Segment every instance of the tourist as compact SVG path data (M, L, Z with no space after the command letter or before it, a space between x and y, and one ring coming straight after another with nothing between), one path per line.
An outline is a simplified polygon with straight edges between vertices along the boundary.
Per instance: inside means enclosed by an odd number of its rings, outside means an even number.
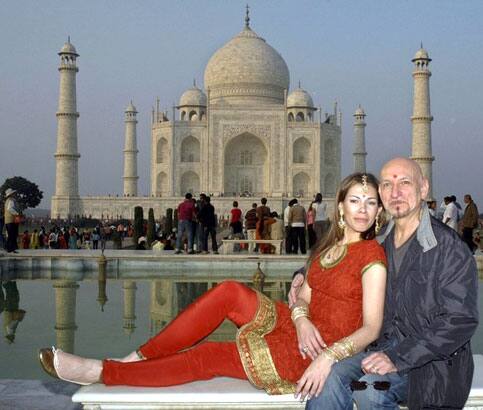
M36 229L35 228L30 238L30 249L39 249L40 247L40 243L38 230Z
M142 236L138 238L138 241L135 250L146 250L147 241L145 236Z
M194 218L195 214L195 209L191 193L186 193L184 201L179 204L177 209L178 211L178 224L176 245L176 249L175 253L180 254L181 252L183 236L185 234L187 235L188 247L188 254L194 254L193 247L193 231L192 222Z
M257 213L256 215L257 204L253 202L251 210L246 212L245 217L245 227L247 234L247 240L256 240L256 233ZM255 248L255 243L249 243L248 250L251 254Z
M100 238L99 227L96 227L93 231L91 236L93 249L98 249L98 245ZM121 234L120 237L122 234L121 232Z
M314 228L315 216L315 210L313 206L314 202L311 202L307 211L306 216L306 222L308 237L309 248L312 248L316 242L316 236Z
M242 233L242 220L241 222L242 213L240 209L238 207L238 203L239 202L235 201L233 203L233 207L230 211L229 226L230 226L232 235L238 237L240 233L241 235Z
M316 235L317 242L321 241L322 237L328 232L329 227L329 223L327 215L327 207L326 203L322 202L323 198L321 193L317 193L314 200L313 206L315 210L315 217L314 228Z
M293 204L290 210L288 220L290 227L292 249L290 253L297 254L299 247L302 254L306 254L306 231L305 227L306 221L306 213L304 207L299 204L297 199L294 198L292 201Z
M30 235L28 230L25 230L21 238L22 248L25 249L29 249L30 247Z
M7 233L6 251L10 253L17 253L18 245L17 241L19 229L19 225L21 220L21 213L18 207L15 196L16 191L8 187L5 192L4 213L4 221Z
M289 255L292 251L292 244L290 232L289 216L290 210L293 205L293 200L289 200L287 207L284 209L283 216L284 221L285 237L285 253Z
M3 209L4 211L4 204L1 198L0 198L0 248L5 248L6 244L5 241L5 237L3 233L4 228L5 224L4 212L1 212Z
M476 248L475 244L473 240L473 230L478 227L479 218L479 214L478 209L472 198L470 194L466 194L464 197L464 201L466 204L462 221L462 237L463 241L467 244L470 249L473 254Z
M56 231L53 229L51 229L48 236L48 245L49 249L57 249L57 239L58 237Z
M86 249L91 249L91 233L89 230L85 230L83 233L82 238L83 247Z
M59 231L57 235L57 247L60 249L67 249L68 247L64 232L63 230L59 230Z
M196 233L195 240L194 240L196 248L197 253L201 253L203 249L204 235L203 227L199 218L199 214L205 205L206 203L206 194L201 193L199 199L195 204L196 225L193 232Z
M273 394L294 393L297 380L308 377L314 379L319 376L314 370L324 369L328 373L334 358L349 356L361 351L377 337L382 323L386 274L383 248L374 240L375 220L382 209L377 192L377 180L371 175L353 174L343 181L337 196L336 219L343 213L346 229L340 229L336 224L325 242L316 248L307 262L308 278L292 311L283 301L275 302L259 292L236 281L225 281L210 290L185 309L159 333L138 349L122 359L105 361L86 359L54 349L42 349L39 353L43 368L50 374L75 383L86 384L101 381L108 385L168 386L221 376L249 379L255 386ZM204 341L226 318L241 328L237 334L237 342Z
M458 232L458 210L456 206L452 196L446 196L444 199L445 207L446 205L443 215L443 223L447 225L454 230Z
M455 232L430 216L424 202L430 186L415 160L396 158L383 165L379 191L387 212L393 217L384 234L384 246L388 261L388 279L383 325L379 339L365 352L333 364L328 379L326 370L318 372L318 381L314 383L304 377L299 381L298 392L303 396L312 395L306 409L352 409L354 401L358 410L379 409L398 409L401 403L412 409L462 409L470 391L474 367L470 341L478 325L478 311L477 300L478 278L475 261L468 249Z
M205 196L204 200L204 204L200 211L199 210L198 219L200 222L200 228L202 232L203 238L202 247L202 251L204 254L208 254L208 239L211 235L212 249L214 254L218 254L218 247L216 237L216 220L215 209L213 205L211 204L211 200L209 196Z
M275 212L271 212L271 216L273 223L270 224L269 229L269 236L271 240L283 240L284 238L284 233L283 222L280 218L277 212L273 211ZM273 245L271 248L271 253L275 253L276 248Z
M40 248L44 249L47 248L48 244L48 235L46 234L46 230L44 226L41 226L39 232L39 244ZM46 247L46 243L47 241L47 245Z
M427 201L427 205L429 214L433 217L437 218L436 210L437 204L438 203L434 200L429 200L431 201Z
M270 239L269 234L268 223L270 219L270 209L267 205L267 198L261 198L261 204L256 210L257 219L256 236L256 240L265 240ZM259 247L260 253L269 253L271 248L270 245L264 244L260 244Z
M73 226L70 231L69 239L68 244L69 249L78 249L78 242L77 244L78 239L78 235L76 230Z
M464 212L461 205L457 200L456 196L455 195L451 195L450 197L452 201L455 205L457 209L457 215L458 223L463 217L463 212Z

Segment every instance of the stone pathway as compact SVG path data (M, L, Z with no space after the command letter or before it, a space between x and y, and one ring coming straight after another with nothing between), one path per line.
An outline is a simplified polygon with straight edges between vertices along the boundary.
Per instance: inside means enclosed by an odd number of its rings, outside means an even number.
M73 394L77 391L79 387L70 383L55 380L53 381L27 380L9 379L0 379L0 410L81 410L81 405L72 403L71 398Z

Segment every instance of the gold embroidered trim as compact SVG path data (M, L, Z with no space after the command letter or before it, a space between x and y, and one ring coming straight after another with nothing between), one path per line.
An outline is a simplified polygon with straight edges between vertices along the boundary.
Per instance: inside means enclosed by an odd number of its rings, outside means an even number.
M346 245L343 245L338 248L342 248L341 253L341 255L336 258L332 261L331 262L327 261L324 260L326 256L332 248L329 248L321 254L319 261L322 268L327 269L329 269L337 265L344 259L347 254L348 250L348 246Z
M376 265L381 265L385 267L386 269L386 265L383 261L379 260L377 260L369 263L361 269L361 276L365 274L364 273L372 267Z
M275 326L277 318L276 306L274 302L264 295L257 291L258 301L258 308L253 320L240 328L237 333L236 338L237 345L242 364L250 382L257 388L266 390L268 394L285 394L294 393L296 386L292 383L281 378L277 371L264 336L272 331Z

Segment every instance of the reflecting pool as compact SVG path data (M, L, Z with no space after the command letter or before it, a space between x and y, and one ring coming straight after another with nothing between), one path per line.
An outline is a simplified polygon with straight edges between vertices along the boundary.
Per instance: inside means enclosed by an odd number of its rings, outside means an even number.
M66 351L97 358L124 356L145 342L148 338L161 330L171 318L200 295L217 283L215 282L186 282L169 279L159 280L148 279L140 280L114 280L108 279L107 284L93 280L76 281L58 280L19 280L3 282L1 295L3 306L3 311L0 316L2 331L0 342L0 378L45 379L50 378L39 368L37 356L38 347L55 345ZM264 288L265 293L278 300L286 297L287 284L283 282L267 282ZM209 338L219 340L233 340L236 329L230 322L226 322Z
M206 281L194 282L180 281L176 279L154 279L120 280L108 279L106 285L96 280L71 281L63 280L17 280L2 283L3 312L0 316L2 329L0 343L0 378L49 379L38 364L37 353L38 348L55 344L67 351L73 351L78 354L99 358L124 356L142 344L151 336L156 334L175 314L216 283ZM277 281L265 283L264 292L275 300L286 299L288 282ZM220 340L233 339L236 328L227 321L210 338ZM480 325L473 340L474 353L483 353L483 329ZM480 312L483 307L480 296Z

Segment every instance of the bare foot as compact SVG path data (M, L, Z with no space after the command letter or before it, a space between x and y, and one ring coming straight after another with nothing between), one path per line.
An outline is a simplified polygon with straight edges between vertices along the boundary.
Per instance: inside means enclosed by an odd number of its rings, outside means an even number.
M101 378L102 368L102 361L93 359L89 359L67 353L57 349L54 354L54 366L58 376L63 380L83 385L99 382Z

